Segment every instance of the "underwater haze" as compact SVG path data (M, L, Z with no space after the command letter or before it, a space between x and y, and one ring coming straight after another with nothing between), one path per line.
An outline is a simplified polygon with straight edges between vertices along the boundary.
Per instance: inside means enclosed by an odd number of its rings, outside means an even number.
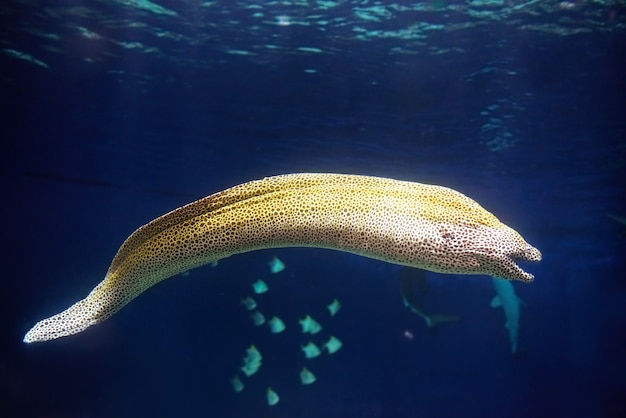
M0 382L0 416L10 418L207 417L395 418L424 417L626 417L626 53L626 2L622 0L275 0L132 0L58 1L6 0L0 6L0 126L3 205ZM182 205L242 183L280 174L313 172L357 174L446 186L469 196L541 251L543 260L519 265L535 276L533 282L504 282L489 276L426 272L343 252L317 248L280 248L246 252L178 275L153 286L106 321L77 334L45 342L23 343L24 336L33 326L85 297L103 278L120 245L135 229Z

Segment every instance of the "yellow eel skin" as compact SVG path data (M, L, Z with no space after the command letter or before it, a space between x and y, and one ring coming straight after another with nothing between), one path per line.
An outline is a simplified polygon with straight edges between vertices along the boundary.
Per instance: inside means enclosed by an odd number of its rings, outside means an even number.
M137 229L120 247L103 280L87 296L64 311L37 323L23 338L26 343L45 341L78 333L110 317L142 292L161 281L182 272L240 253L261 249L287 247L317 247L344 251L392 263L420 268L436 272L466 274L482 274L530 282L534 276L523 271L513 260L541 261L541 252L528 244L517 232L505 225L474 201L459 192L444 187L375 177L354 175L302 173L275 176L242 184L204 198L174 210Z

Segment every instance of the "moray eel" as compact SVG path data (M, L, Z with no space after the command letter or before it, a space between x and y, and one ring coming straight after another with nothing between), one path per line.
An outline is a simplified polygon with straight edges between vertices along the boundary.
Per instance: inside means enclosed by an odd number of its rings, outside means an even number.
M45 341L78 333L110 317L137 296L160 281L185 271L237 254L260 249L284 247L317 247L339 250L393 263L439 272L465 274L482 274L529 282L534 277L516 265L515 260L541 261L541 253L529 244L515 231L508 227L470 198L449 188L383 178L356 175L303 173L275 176L242 184L204 198L174 210L137 229L120 247L103 280L87 296L64 311L37 323L23 338L26 343Z

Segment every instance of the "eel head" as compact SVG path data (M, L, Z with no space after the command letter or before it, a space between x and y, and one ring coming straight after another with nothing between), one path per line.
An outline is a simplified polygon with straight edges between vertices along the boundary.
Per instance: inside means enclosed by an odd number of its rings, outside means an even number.
M540 251L526 242L519 233L505 225L501 225L497 233L498 238L495 246L491 246L490 251L477 253L477 257L480 261L481 265L493 276L505 278L511 280L518 280L526 282L530 282L534 279L534 275L526 272L517 265L516 261L523 261L536 262L541 261L542 255Z

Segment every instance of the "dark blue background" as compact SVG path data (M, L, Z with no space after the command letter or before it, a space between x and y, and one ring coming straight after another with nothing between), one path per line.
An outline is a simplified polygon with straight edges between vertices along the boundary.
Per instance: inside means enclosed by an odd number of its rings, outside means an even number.
M2 314L0 376L0 415L8 417L275 417L436 417L621 416L626 413L626 303L624 227L605 214L626 215L623 203L626 156L624 32L589 33L564 37L492 24L461 35L443 34L431 41L443 46L463 46L464 53L390 56L390 40L341 44L345 53L332 55L278 55L260 61L236 56L208 69L153 61L148 57L113 55L110 60L88 65L75 54L51 56L48 70L2 53L1 129L2 135ZM310 171L357 173L446 185L474 198L543 252L543 262L523 267L537 276L532 284L514 283L525 304L521 309L520 356L511 356L502 312L488 307L494 291L489 277L428 274L429 291L421 297L428 310L459 315L463 318L431 335L421 320L403 308L399 294L400 267L343 253L314 249L267 250L236 256L157 285L106 322L75 336L37 345L22 344L23 334L38 320L58 312L86 295L102 278L119 245L135 228L178 206L230 186L267 175ZM304 362L298 346L309 341L301 336L296 319L309 313L345 343L337 354ZM253 326L239 302L256 278L265 278L271 291L257 298L266 316L279 315L287 324L287 332L277 335ZM507 128L519 142L502 152L488 149L483 110L498 102ZM255 343L264 355L263 367L236 396L228 383L249 344ZM14 24L11 42L35 51L39 42ZM178 52L182 56L224 59L220 52L200 47ZM305 363L318 377L316 384L301 387L296 375ZM280 275L270 275L266 263L276 254L288 265ZM282 397L277 407L266 406L264 389L270 384ZM329 318L325 306L336 296L344 306L336 318ZM291 35L294 45L311 35L304 30ZM126 70L126 78L106 73L111 68ZM416 336L412 341L403 337L407 329ZM302 71L315 66L315 75Z

